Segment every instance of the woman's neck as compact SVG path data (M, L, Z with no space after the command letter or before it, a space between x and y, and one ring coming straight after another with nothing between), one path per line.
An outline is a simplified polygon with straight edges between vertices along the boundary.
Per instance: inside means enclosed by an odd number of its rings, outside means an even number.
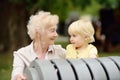
M44 59L49 46L44 43L39 42L41 41L37 42L34 41L33 44L33 48L35 52L38 56L40 59Z

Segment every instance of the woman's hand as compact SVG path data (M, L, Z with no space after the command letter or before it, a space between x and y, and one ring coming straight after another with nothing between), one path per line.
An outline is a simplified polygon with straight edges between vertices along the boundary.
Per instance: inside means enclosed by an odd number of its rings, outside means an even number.
M26 80L26 77L22 74L18 74L17 76L16 74L16 79L14 80Z

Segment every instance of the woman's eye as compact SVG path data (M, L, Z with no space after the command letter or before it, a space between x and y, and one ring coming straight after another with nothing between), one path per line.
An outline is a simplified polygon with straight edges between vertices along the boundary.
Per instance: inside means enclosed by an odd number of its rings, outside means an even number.
M56 30L55 29L51 29L50 32L55 32Z

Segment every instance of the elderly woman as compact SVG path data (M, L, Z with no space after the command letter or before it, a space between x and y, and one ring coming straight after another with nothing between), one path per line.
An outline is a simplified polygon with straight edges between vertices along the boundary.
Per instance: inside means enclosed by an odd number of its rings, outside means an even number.
M31 62L37 58L41 60L47 59L64 58L65 58L65 49L64 49L59 45L54 45L54 43L55 39L58 35L56 31L57 26L58 22L58 17L57 15L53 15L49 12L40 11L36 14L31 16L27 26L28 31L28 35L29 35L32 41L31 44L18 50L19 51L14 51L14 56L13 65L12 76L11 80L25 80L26 78L23 74L24 69L29 66Z

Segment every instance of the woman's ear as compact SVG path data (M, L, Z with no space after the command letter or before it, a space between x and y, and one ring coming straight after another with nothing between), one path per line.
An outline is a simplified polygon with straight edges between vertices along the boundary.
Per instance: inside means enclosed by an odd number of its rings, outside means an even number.
M40 32L40 30L39 32L36 28L35 33L36 38L40 38L40 34L41 36Z

